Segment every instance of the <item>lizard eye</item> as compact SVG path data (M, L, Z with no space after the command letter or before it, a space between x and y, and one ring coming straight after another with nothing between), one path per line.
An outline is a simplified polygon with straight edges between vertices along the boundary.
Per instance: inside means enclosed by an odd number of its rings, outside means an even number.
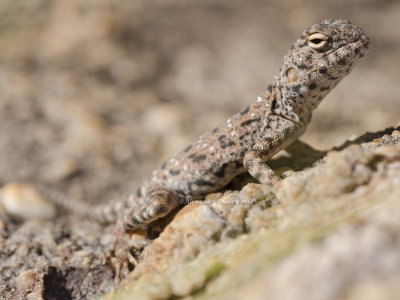
M322 52L328 50L330 46L329 40L328 36L325 35L321 33L313 33L307 37L307 45L313 50L318 52Z

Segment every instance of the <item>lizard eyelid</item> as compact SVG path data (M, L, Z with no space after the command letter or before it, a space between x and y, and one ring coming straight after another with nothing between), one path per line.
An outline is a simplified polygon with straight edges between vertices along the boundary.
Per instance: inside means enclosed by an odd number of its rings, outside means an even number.
M317 32L309 35L306 40L307 40L307 44L313 51L322 52L327 50L330 48L329 37L322 33L318 32Z

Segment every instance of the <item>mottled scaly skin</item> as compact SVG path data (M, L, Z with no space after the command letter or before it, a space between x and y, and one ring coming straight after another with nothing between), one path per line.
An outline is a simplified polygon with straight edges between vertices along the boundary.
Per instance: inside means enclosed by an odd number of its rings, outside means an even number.
M351 70L368 49L368 39L360 28L345 20L331 19L307 28L291 47L284 59L275 83L271 85L251 104L219 126L201 135L198 140L164 162L149 177L135 195L114 205L90 209L88 213L104 221L114 221L123 219L123 225L126 231L134 231L166 215L181 203L191 199L202 199L209 193L219 190L225 186L237 175L247 171L260 183L272 185L279 179L265 163L273 155L296 141L304 132L311 119L313 111L323 99Z

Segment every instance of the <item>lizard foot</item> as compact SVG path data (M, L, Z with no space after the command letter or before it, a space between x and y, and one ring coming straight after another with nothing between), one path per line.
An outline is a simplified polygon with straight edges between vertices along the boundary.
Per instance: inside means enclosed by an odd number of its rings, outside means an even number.
M117 228L114 233L112 245L110 249L105 258L105 264L109 265L114 273L114 280L115 284L119 283L134 269L138 262L139 257L141 252L146 245L145 239L142 238L140 234L134 234L140 239L135 239L131 234L124 231L121 226L117 226Z
M126 232L131 232L139 230L145 228L149 224L156 220L165 216L168 214L179 205L179 199L177 195L173 192L165 188L161 187L157 187L149 191L144 202L140 207L132 209L126 217L124 221L123 227Z

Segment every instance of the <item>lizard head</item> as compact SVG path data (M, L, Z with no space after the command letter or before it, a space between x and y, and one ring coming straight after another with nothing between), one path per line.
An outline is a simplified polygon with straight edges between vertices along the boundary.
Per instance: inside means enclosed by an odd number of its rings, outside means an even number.
M369 41L367 37L359 27L345 20L335 19L328 19L305 30L298 40L294 43L284 59L277 82L282 95L282 102L285 107L285 103L296 110L296 106L301 108L300 110L310 112L318 105L328 92L336 86L340 80L344 78L352 69L362 56L363 57L368 49Z

